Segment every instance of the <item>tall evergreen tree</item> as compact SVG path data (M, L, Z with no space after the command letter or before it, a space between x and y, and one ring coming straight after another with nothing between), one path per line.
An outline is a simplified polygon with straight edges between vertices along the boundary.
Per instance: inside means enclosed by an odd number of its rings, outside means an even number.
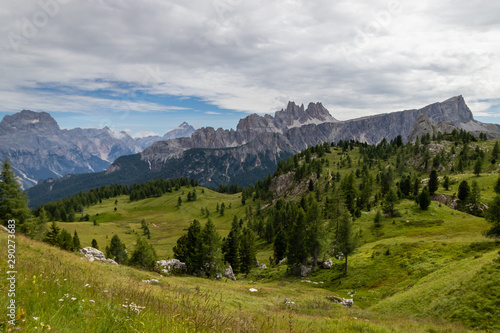
M431 199L429 191L427 186L425 186L420 194L418 198L418 202L422 210L427 210L431 202Z
M397 215L397 210L396 212L395 206L398 201L398 196L394 188L391 188L387 193L384 198L383 207L383 213L390 217L393 217Z
M432 170L429 177L428 188L430 196L431 195L433 195L438 189L439 184L437 171L436 170Z
M500 174L497 180L495 185L494 190L497 194L500 194Z
M200 237L201 235L202 250L201 254L202 258L202 267L204 271L208 276L213 277L222 272L222 266L223 258L221 250L221 238L217 231L213 222L209 219L201 232Z
M29 218L30 214L25 196L21 189L19 184L16 179L15 175L8 160L6 158L2 165L2 171L0 174L0 221L5 225L7 225L8 220L15 220L17 225L19 226L25 222Z
M151 244L146 241L147 240L138 235L135 247L133 252L130 258L129 263L130 265L150 270L154 270L155 266L156 266L157 256L155 251Z
M116 261L117 263L122 264L126 264L128 260L128 256L127 254L125 245L122 242L117 234L114 234L111 240L109 247L106 248L106 257L110 258Z
M60 232L60 229L54 221L53 221L51 225L49 230L46 235L44 241L52 245L56 245L57 243L57 238Z
M184 233L177 241L176 245L173 247L174 257L175 258L182 262L185 262L187 257L188 249L188 235Z
M339 221L339 233L337 241L337 245L336 249L344 255L345 261L345 269L344 273L347 274L348 272L348 256L355 250L356 244L352 230L352 220L350 214L346 211L340 216Z
M240 249L241 254L240 267L241 272L248 274L256 261L255 235L253 231L247 228L245 228L242 233L241 246L241 251Z
M81 247L81 243L76 230L75 231L73 237L73 251L79 251Z
M73 240L71 235L66 229L62 229L58 236L57 235L56 245L60 247L61 249L69 251L72 251L73 247Z
M305 215L303 210L299 209L298 213L292 226L291 230L289 231L287 251L287 265L292 269L306 263L308 255L307 254L307 247L306 240L307 236L306 231Z
M451 182L449 177L447 174L444 178L443 185L442 183L443 188L447 191L449 190L450 182Z
M281 229L277 234L274 243L273 251L274 253L274 261L276 264L280 261L286 257L287 251L287 240L285 231Z
M22 231L29 237L36 240L43 240L47 232L46 222L48 222L48 217L46 212L44 208L42 207L39 213L38 218L34 219L35 220L25 222L22 226Z
M91 247L96 248L94 249L99 249L99 247L97 241L94 239L92 239L91 243Z
M230 264L232 268L234 273L238 273L240 268L240 228L236 216L232 223L232 226L227 238L225 240L223 245L224 259L226 262Z
M470 192L470 188L467 181L465 180L463 180L460 184L458 190L458 198L463 202L467 202L467 201L469 198Z
M478 177L479 177L481 172L482 172L482 165L483 161L481 157L478 157L474 165L474 174Z
M498 158L500 154L500 147L498 139L495 143L494 147L492 151L492 159L494 160L498 159Z
M490 203L489 207L485 212L485 216L486 220L493 224L492 229L488 230L487 235L492 237L496 237L499 238L500 236L500 195L497 195L494 199L492 203Z
M199 221L195 219L193 221L188 229L187 236L187 243L186 245L187 249L185 262L188 273L199 273L202 268L203 259L202 256L202 248L201 229L201 225Z
M322 249L324 232L322 220L320 218L321 212L318 203L314 200L308 209L306 214L307 234L307 247L308 253L312 256L313 268L314 270L317 266L317 261L319 257L320 253Z

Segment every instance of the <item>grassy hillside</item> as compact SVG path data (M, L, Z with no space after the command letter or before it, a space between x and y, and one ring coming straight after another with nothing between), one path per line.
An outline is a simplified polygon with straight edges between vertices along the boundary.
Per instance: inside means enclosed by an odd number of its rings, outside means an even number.
M392 188L396 188L408 174L421 188L429 183L429 172L434 167L438 171L440 182L446 175L452 180L448 191L440 185L435 194L456 198L460 181L477 182L480 193L480 201L488 204L495 196L493 189L498 178L499 164L490 157L495 141L469 142L469 157L479 150L484 153L479 177L474 173L474 160L463 163L463 171L457 172L463 144L446 141L428 143L417 149L412 145L383 149L384 156L367 159L362 147L336 147L325 153L304 153L280 169L272 180L270 190L246 199L246 206L241 203L242 193L229 195L197 187L197 201L186 202L191 187L184 187L160 197L130 202L128 195L104 200L99 204L85 208L83 214L89 214L90 222L58 222L59 226L71 232L77 231L83 246L90 246L91 240L96 239L102 251L115 233L132 249L144 218L151 232L151 241L161 259L173 256L172 248L194 218L204 223L209 219L201 210L207 207L221 237L228 234L234 216L247 222L267 221L269 212L275 207L277 199L296 202L315 200L319 203L325 228L324 246L319 259L333 258L333 269L318 269L303 280L287 275L285 265L273 267L268 258L273 255L273 244L259 238L257 260L268 265L268 270L254 269L248 276L238 275L238 281L215 281L191 277L160 277L156 274L137 271L130 268L90 264L70 254L24 239L28 281L40 271L53 270L42 265L78 266L80 271L64 271L85 286L85 271L99 269L91 277L100 283L115 288L117 296L112 306L105 302L107 310L121 310L121 295L132 295L147 305L151 312L142 312L146 319L128 321L116 314L124 322L122 331L180 331L205 329L246 331L379 332L425 332L500 331L500 283L499 242L483 235L492 226L483 218L453 209L434 200L427 210L422 210L414 199L401 197L395 205L396 214L383 216L378 227L373 223L377 212L383 210L382 178L390 169L393 174ZM329 228L328 201L341 187L344 179L353 173L356 191L361 192L363 171L374 179L368 206L359 209L353 223L357 247L349 259L349 274L343 275L343 260L338 260L329 252L334 245L334 236ZM350 309L335 305L324 299L327 294L354 299L354 307ZM45 252L57 254L58 259L44 262L35 258ZM158 278L161 284L155 286L137 283L148 276ZM226 205L224 217L216 212L217 203ZM311 169L312 165L321 160L322 169L318 173ZM296 306L283 305L285 297L295 302ZM307 172L302 178L296 180L300 167ZM96 297L99 293L89 294L84 287L81 295ZM250 286L259 289L258 293L248 293ZM173 328L165 330L164 322L170 323ZM273 200L266 201L263 197L270 193ZM199 307L203 314L197 313L193 308ZM180 195L182 206L176 204ZM164 302L175 305L162 306Z
M324 296L336 294L309 283L304 283L295 278L282 281L263 278L256 280L244 279L237 281L216 281L193 277L167 277L122 266L116 266L83 260L77 255L19 236L17 240L18 257L17 304L19 308L17 325L11 329L20 328L20 332L52 331L51 332L186 332L225 331L254 332L461 332L468 331L459 325L426 319L409 319L393 313L386 315L355 307L347 308L326 300ZM1 283L1 306L7 306L6 285ZM6 232L0 231L0 248L6 248ZM4 319L0 324L2 331L8 331ZM297 305L285 305L285 297L292 301ZM157 279L159 283L147 283L142 280ZM1 269L6 270L6 261L1 261ZM251 293L248 288L256 288L257 292Z

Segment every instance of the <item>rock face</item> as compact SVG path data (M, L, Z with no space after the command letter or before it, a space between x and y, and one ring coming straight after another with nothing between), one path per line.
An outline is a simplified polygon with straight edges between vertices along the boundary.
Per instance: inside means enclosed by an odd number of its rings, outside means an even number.
M25 189L37 184L38 180L61 177L67 174L75 174L102 171L107 169L112 162L120 156L138 153L148 146L139 139L134 139L124 132L115 132L106 127L102 129L81 128L69 129L61 129L57 123L48 113L23 110L22 112L5 116L0 123L0 160L8 158L20 179ZM148 145L156 141L192 133L194 129L188 125L183 124L175 131L167 133L164 137L150 138Z
M261 116L254 114L240 120L236 130L226 130L209 127L198 129L189 137L180 138L156 142L137 155L119 157L108 169L105 175L93 175L99 184L108 183L130 184L153 179L187 177L195 179L203 186L215 187L221 184L236 183L245 187L275 171L278 162L306 148L326 142L335 142L354 139L371 144L378 143L384 138L391 140L401 134L404 141L434 128L444 133L452 128L463 129L474 133L485 132L490 137L500 137L500 125L486 124L474 120L470 110L461 95L441 102L429 105L420 109L407 110L344 121L338 121L330 115L321 103L311 103L305 108L289 101L286 109L277 111L274 116L269 115ZM48 197L52 200L92 188L82 188L88 184L95 184L89 176L84 182L72 177L59 183L53 187L49 184L40 184L35 192L37 197L28 193L31 202L43 203ZM288 191L286 187L277 186L277 190Z
M171 259L167 260L163 260L157 261L157 265L161 272L166 273L164 274L181 273L185 273L186 271L186 267L185 263L182 262L177 259Z
M439 131L443 134L448 134L454 131L457 127L448 122L444 121L437 124L432 121L424 114L420 114L412 127L408 136L408 141L415 142L416 138L428 134L432 137L433 134L437 134Z
M103 253L103 252L100 251L92 247L87 247L80 250L80 252L84 254L84 258L88 259L90 262L97 261L98 261L111 264L118 265L114 260L110 259L106 259Z
M234 281L236 281L236 278L233 271L232 267L229 265L225 270L223 274L223 276Z

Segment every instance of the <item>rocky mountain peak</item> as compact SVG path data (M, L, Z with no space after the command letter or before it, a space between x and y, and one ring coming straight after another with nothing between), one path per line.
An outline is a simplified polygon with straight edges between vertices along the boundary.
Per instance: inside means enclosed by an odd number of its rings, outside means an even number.
M6 115L0 123L0 133L5 134L16 132L33 131L42 131L47 133L51 133L60 130L59 126L55 120L46 112L36 112L28 110L24 110L20 112L12 115Z

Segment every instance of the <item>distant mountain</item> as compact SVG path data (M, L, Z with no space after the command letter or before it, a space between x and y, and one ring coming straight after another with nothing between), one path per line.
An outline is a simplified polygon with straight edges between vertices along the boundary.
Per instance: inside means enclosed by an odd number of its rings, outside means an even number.
M107 169L112 162L120 156L138 153L154 142L164 138L158 137L147 143L134 139L124 132L113 131L106 127L102 129L61 129L57 123L48 113L23 110L22 112L5 116L0 123L0 160L8 158L20 179L24 188L35 186L40 179L58 178L70 173L74 174L103 171ZM190 134L194 129L185 123L165 135L169 138Z
M128 184L154 179L165 178L190 177L198 180L201 185L212 187L221 184L237 183L244 186L254 183L275 170L278 162L308 147L327 142L337 142L341 140L357 140L371 144L378 143L384 138L391 140L401 134L405 142L411 133L420 133L426 130L417 128L417 119L429 129L454 128L466 130L476 134L483 132L491 138L500 137L500 125L484 124L473 119L472 113L461 96L457 96L440 103L435 103L420 109L415 109L366 117L345 121L335 120L321 103L310 103L307 108L289 102L287 108L276 112L274 117L270 115L261 116L254 114L240 120L236 130L215 129L211 127L201 128L188 137L155 142L139 154L120 157L111 164L106 172L92 175L76 175L52 182L45 182L29 190L28 195L33 202L40 203L47 200L52 200L105 184L117 183ZM444 121L448 126L436 125Z
M136 138L134 139L143 149L149 146L158 141L163 141L172 139L185 137L189 137L195 132L195 128L187 123L188 122L184 122L176 127L166 132L166 134L161 137L159 136L149 136L141 138Z

